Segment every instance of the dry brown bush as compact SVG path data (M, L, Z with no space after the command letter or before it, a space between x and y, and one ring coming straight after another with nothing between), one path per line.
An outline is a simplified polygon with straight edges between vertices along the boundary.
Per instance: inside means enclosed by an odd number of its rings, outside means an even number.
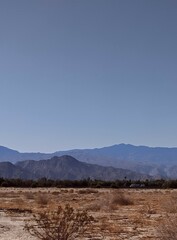
M52 192L52 195L59 195L61 193L59 191L56 191Z
M44 206L42 205L47 205L49 203L49 199L48 195L40 193L36 196L36 201L39 205Z
M88 228L94 219L91 215L90 217L86 211L74 211L74 209L68 205L65 205L65 207L58 206L58 207L57 211L48 212L50 211L48 211L34 215L32 219L25 222L25 229L32 235L42 240L68 240L75 239L79 236L83 235L83 234Z
M70 193L74 193L74 189L70 189L69 192Z
M132 200L122 192L121 191L117 191L119 192L115 192L114 195L113 193L110 201L110 205L111 209L113 209L117 207L117 205L122 205L120 206L127 205L131 205L135 204L133 202L133 200Z
M67 189L61 189L61 193L68 193L69 190Z

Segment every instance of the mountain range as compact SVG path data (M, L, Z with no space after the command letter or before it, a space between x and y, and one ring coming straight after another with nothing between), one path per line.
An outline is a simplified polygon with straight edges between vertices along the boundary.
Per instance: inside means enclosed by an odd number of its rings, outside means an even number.
M48 179L74 180L87 179L85 178L104 180L114 180L118 179L122 180L126 178L126 179L137 180L142 180L149 179L149 176L145 175L146 174L141 174L128 170L117 168L100 166L95 164L90 164L79 161L72 157L67 155L59 157L55 156L50 159L37 161L33 160L20 161L15 164L8 162L0 162L0 177L7 178L35 179L39 179L44 177Z
M33 160L43 160L50 159L56 156L60 157L64 155L69 155L78 160L85 163L94 164L106 167L110 167L133 171L140 174L149 175L155 178L177 178L177 148L158 147L136 146L128 144L120 144L101 148L89 149L79 149L64 151L59 151L52 153L21 153L17 151L1 146L0 147L0 162L4 161L8 161L12 163L17 163L18 161Z

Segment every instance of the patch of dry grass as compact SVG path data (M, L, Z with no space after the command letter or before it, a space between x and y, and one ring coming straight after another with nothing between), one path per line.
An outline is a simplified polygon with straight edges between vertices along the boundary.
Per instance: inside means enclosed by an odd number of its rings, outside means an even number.
M132 199L126 194L121 190L122 191L118 190L111 192L108 194L103 194L96 200L90 204L87 208L92 211L96 211L105 210L107 211L116 210L121 206L125 206L132 205L134 204L133 199Z
M98 190L89 188L84 188L86 189L82 189L78 190L78 193L81 194L91 194L94 193L92 194L98 193Z
M29 191L25 192L24 194L27 200L33 200L35 197L34 193Z
M165 202L164 200L163 205L165 213L160 225L158 229L158 233L160 237L160 239L165 240L177 240L177 193L176 191L172 191L170 195L168 192L168 197L169 197Z
M158 229L158 234L161 240L177 240L177 216L173 214L167 214L162 221Z

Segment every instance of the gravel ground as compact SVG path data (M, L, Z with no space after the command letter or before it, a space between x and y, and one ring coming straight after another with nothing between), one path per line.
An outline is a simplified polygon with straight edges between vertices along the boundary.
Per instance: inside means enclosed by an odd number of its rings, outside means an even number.
M19 216L11 216L2 211L0 213L0 240L36 240L36 238L32 236L27 232L24 229L24 220L26 217L22 215L23 216L17 215Z

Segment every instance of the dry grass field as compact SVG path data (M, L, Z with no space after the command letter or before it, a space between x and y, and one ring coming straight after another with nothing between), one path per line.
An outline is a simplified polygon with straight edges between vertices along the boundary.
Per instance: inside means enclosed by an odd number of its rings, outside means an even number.
M93 216L95 220L83 237L79 239L103 239L108 240L121 239L129 239L133 240L144 239L142 240L151 239L173 240L177 239L177 190L161 190L139 189L72 189L44 188L28 189L0 188L0 240L36 240L36 238L24 230L24 226L25 220L32 218L32 215L48 210L55 211L59 205L64 207L67 203L75 209L87 210L89 215Z

